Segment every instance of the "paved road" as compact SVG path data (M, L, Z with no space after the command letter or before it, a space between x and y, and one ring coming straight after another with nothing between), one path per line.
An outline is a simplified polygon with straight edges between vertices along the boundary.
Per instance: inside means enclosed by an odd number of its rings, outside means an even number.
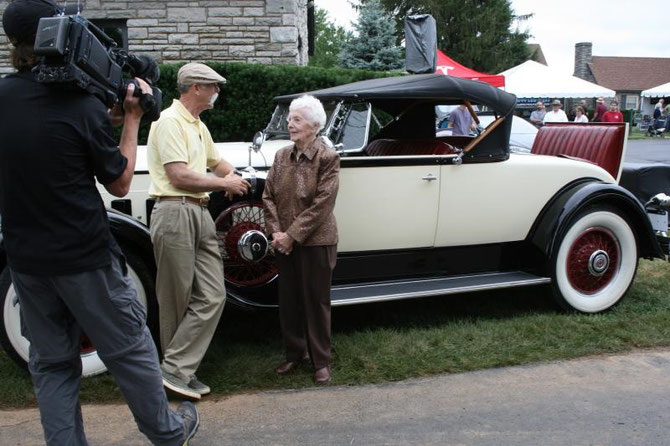
M649 138L642 140L634 140L628 141L628 144L625 158L625 162L644 163L653 163L657 162L670 164L670 137L666 138Z
M236 395L216 401L211 399L198 403L204 422L192 444L196 446L241 445L588 445L655 445L670 444L670 349L543 364L440 376L383 385L266 392ZM147 443L136 429L126 406L84 406L83 411L89 440L92 445L142 445ZM0 444L7 446L41 444L41 431L38 412L34 410L0 411Z

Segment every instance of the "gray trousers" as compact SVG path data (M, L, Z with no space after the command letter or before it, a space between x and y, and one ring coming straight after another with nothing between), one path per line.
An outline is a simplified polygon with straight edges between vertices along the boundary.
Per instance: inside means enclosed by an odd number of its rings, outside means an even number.
M83 330L90 339L124 395L139 428L154 445L180 445L183 440L183 419L170 409L163 387L156 348L145 323L145 310L137 298L137 292L126 272L125 259L119 259L113 253L111 266L87 272L55 276L37 276L11 272L12 280L19 299L23 335L30 341L29 367L36 395L47 445L86 445L79 398L81 374L80 339Z
M163 366L166 371L188 382L197 370L208 348L217 326L225 303L226 295L223 272L223 264L217 241L215 226L207 208L193 203L182 201L158 201L153 208L151 220L151 235L157 268L156 290L159 306L160 338L164 355Z

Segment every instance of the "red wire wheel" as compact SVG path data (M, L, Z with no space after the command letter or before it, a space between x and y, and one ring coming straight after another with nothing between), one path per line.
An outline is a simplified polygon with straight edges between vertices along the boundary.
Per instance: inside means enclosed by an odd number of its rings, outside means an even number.
M233 285L247 287L263 285L273 280L278 274L278 269L276 265L274 252L271 248L265 257L256 262L250 262L241 257L238 248L238 243L241 237L247 232L253 230L265 233L265 223L262 204L258 203L243 202L231 206L223 211L217 218L215 223L219 245L224 264L224 278Z
M594 294L601 290L609 284L615 276L618 270L620 261L619 245L614 235L609 231L602 228L593 228L584 232L575 240L570 248L566 261L567 276L570 283L574 288L585 294Z

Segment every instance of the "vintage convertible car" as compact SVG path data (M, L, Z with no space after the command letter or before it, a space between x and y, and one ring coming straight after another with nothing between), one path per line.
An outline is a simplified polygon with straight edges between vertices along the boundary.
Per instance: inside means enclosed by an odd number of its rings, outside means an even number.
M566 309L589 313L600 312L613 306L624 296L635 276L638 258L663 258L667 253L661 248L648 214L652 215L659 235L667 230L667 218L661 209L650 204L649 213L633 195L617 184L626 142L626 125L545 126L536 136L531 155L510 154L509 142L515 96L483 83L439 75L419 75L370 80L311 92L323 102L329 118L323 133L341 155L340 187L335 212L339 229L338 261L332 286L332 305L339 306L492 289L548 284L557 302ZM267 128L255 138L254 144L219 144L222 155L240 168L252 183L252 194L230 203L221 193L212 194L210 208L218 230L230 303L249 308L276 306L277 271L272 250L265 235L261 196L265 177L277 150L289 144L286 120L289 102L298 95L276 97L277 107ZM148 309L150 327L155 328L156 304L153 283L155 271L148 228L152 200L147 193L149 183L144 148L140 148L134 181L128 199L116 200L101 190L108 207L112 230L128 256L131 274ZM475 105L493 114L493 120L478 137L436 136L435 106L459 104ZM20 361L27 357L27 341L20 335L18 306L8 273L0 274L0 294L3 298L3 329L0 336L9 354ZM105 370L90 344L82 349L85 375Z

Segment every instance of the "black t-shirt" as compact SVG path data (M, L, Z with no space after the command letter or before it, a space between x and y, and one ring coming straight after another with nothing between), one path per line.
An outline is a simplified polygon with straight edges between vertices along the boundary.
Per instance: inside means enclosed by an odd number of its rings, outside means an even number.
M100 100L82 91L65 90L59 86L42 84L35 81L32 73L25 71L0 79L0 213L2 217L2 228L9 266L17 272L38 275L60 275L92 270L110 264L110 249L117 251L117 246L111 235L104 205L96 187L95 178L102 184L109 184L119 177L127 165L127 160L120 152L112 136L111 123L106 108Z

